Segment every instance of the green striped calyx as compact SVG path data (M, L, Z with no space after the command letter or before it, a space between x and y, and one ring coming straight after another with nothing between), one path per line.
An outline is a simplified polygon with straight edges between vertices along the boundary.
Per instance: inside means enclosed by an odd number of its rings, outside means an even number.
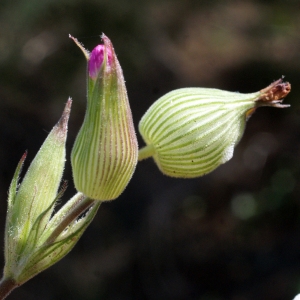
M82 126L79 132L72 150L71 159L75 186L78 191L93 199L102 201L115 199L123 192L131 178L137 164L138 152L138 146L122 70L115 53L111 41L103 34L102 39L104 44L96 46L90 55L73 37L74 42L83 50L88 62L87 99L87 108Z
M283 98L289 93L291 88L290 84L279 79L266 88L256 93L245 94L209 88L184 88L172 91L163 96L152 105L142 118L139 124L139 130L147 146L141 149L139 155L139 160L152 156L161 171L165 174L173 177L190 178L201 176L207 174L232 158L235 147L243 134L247 120L258 106L289 107L281 104Z

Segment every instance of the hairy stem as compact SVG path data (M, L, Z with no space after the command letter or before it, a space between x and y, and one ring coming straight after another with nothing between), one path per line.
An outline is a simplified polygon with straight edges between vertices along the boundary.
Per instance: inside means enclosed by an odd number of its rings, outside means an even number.
M4 278L4 276L0 282L0 300L2 300L6 298L12 291L14 289L19 286L18 285L12 278Z
M154 155L155 151L155 150L152 144L148 145L144 147L139 150L138 161L140 161L144 159L148 158Z
M60 234L65 230L68 225L92 206L95 204L100 206L101 202L101 201L94 200L83 195L82 196L70 211L66 214L61 222L52 233L48 238L45 243L45 244L49 244L53 243Z

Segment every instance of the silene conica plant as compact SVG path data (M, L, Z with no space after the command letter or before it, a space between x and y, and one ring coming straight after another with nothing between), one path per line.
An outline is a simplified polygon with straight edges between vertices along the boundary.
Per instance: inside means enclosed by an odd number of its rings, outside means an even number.
M9 189L4 248L5 262L2 279L0 283L0 299L4 299L11 291L64 257L74 246L93 219L102 202L115 199L123 192L132 177L138 161L152 156L162 173L173 177L190 178L202 176L212 171L232 157L235 147L243 135L246 122L254 111L260 106L285 107L290 106L281 104L283 99L291 90L290 84L280 79L258 92L247 94L238 93L208 88L186 88L175 90L158 99L148 110L139 122L139 131L147 145L139 150L122 70L110 39L102 34L103 44L96 46L90 54L74 37L70 37L82 51L87 60L87 106L84 120L72 150L71 161L74 181L77 193L62 206L58 211L54 210L57 202L63 195L67 185L61 182L64 168L66 151L67 126L70 113L72 100L68 99L61 118L51 131L29 167L23 179L20 180L21 169L26 157L26 152L18 164Z

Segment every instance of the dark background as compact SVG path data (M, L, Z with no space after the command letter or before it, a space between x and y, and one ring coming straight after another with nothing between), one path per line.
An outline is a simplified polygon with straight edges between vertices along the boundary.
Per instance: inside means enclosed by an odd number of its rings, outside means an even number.
M95 219L71 253L58 263L13 292L7 299L83 299L87 300L100 299L190 299L205 300L292 299L300 290L300 151L300 114L299 107L300 83L300 1L254 1L138 0L1 0L0 6L0 227L4 228L7 192L16 165L25 150L29 151L26 168L48 133L59 118L68 96L74 99L67 145L68 157L64 178L70 182L64 200L74 195L69 155L85 112L85 59L80 51L68 37L69 33L76 37L90 50L100 42L100 36L103 31L112 41L123 69L136 128L140 118L149 106L159 97L173 89L193 86L212 87L247 93L258 91L283 75L292 84L292 92L284 102L292 104L289 109L260 108L249 121L243 138L236 150L232 160L205 177L189 180L169 178L161 174L151 159L139 163L132 180L123 194L116 200L102 205ZM138 134L140 147L144 143Z

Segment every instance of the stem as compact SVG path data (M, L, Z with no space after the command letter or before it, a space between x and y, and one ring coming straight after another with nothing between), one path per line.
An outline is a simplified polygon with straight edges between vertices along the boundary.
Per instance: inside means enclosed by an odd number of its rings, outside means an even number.
M4 276L0 282L0 300L2 300L6 298L12 291L14 289L19 286L18 285L12 278L4 278Z
M149 145L148 145L144 147L139 150L138 161L140 161L144 159L148 158L154 155L155 151L155 149L153 145L151 144Z
M94 204L97 203L101 203L100 201L96 200L94 200L83 195L70 211L66 214L61 222L52 233L48 238L45 243L45 244L49 244L54 242L61 233L65 230L67 226L79 216L82 214Z

